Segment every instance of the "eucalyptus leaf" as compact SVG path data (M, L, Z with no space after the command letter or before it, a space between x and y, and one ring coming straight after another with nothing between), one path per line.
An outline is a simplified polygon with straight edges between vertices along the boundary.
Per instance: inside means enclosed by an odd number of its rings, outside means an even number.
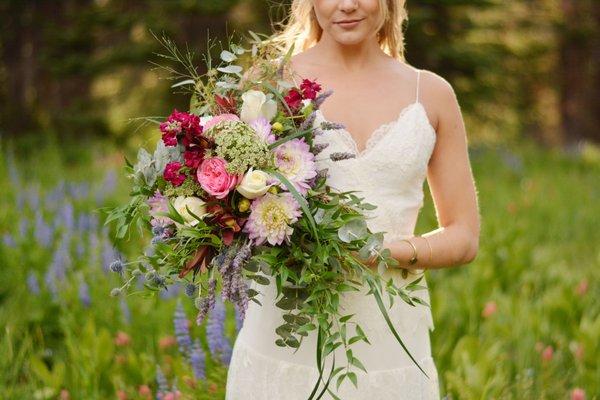
M226 50L223 50L220 55L220 57L223 61L228 63L231 62L235 61L237 58L237 56L231 52Z
M231 74L240 74L243 70L244 69L240 66L236 65L229 65L225 67L218 67L217 70L224 73Z
M354 219L342 226L338 231L338 236L340 240L346 243L349 243L355 240L364 238L368 233L367 227L366 223L364 219Z

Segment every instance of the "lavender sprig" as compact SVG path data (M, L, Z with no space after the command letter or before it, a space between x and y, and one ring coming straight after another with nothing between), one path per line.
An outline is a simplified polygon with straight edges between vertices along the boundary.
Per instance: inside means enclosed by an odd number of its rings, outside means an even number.
M337 161L353 158L357 157L355 156L357 155L347 152L335 152L330 154L330 159L333 161Z

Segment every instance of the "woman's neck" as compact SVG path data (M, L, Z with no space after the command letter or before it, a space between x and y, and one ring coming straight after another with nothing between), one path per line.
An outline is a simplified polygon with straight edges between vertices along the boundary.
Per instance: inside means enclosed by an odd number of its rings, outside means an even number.
M348 72L352 72L360 70L376 61L380 61L382 56L385 56L379 45L376 37L370 38L362 42L352 45L345 45L338 42L324 32L320 40L313 48L321 60L328 64L333 64Z

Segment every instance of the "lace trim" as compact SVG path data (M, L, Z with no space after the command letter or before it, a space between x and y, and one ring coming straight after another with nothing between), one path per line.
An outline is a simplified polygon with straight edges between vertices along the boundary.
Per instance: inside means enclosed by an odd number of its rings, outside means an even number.
M396 131L391 129L391 128L398 124L412 108L420 109L423 111L425 116L427 129L432 134L434 139L436 139L435 129L432 126L427 115L424 107L422 103L418 101L415 101L402 109L394 120L381 125L375 129L365 143L365 147L363 150L359 150L358 145L354 138L348 130L344 129L334 130L342 134L342 138L353 150L357 158L365 157L368 154L391 132L392 133ZM317 110L322 120L327 121L321 110Z
M235 344L227 379L226 400L277 400L285 398L287 400L305 400L318 377L317 368L268 357L253 349L239 337ZM358 389L348 382L343 384L336 393L334 385L332 390L343 400L363 400L370 397L379 400L439 400L439 378L433 358L427 357L417 360L430 377L426 378L416 366L410 366L392 369L363 372L358 369ZM327 394L324 399L332 399Z

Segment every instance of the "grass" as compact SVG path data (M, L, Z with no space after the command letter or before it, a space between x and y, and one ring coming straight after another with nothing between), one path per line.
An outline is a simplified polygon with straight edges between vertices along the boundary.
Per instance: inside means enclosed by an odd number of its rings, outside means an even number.
M600 282L600 234L598 230L600 160L593 151L583 156L569 156L527 143L511 149L472 147L471 159L477 184L482 221L479 255L470 266L427 272L436 329L432 334L433 351L442 383L442 393L450 399L567 399L574 388L584 388L588 399L599 399L600 389ZM157 365L182 393L182 399L223 399L227 367L210 355L204 326L191 325L192 338L198 338L207 356L206 379L195 380L188 361L173 343L173 314L178 297L182 299L188 318L194 317L193 305L184 296L149 298L135 296L122 299L109 297L110 289L119 283L118 277L105 271L106 254L113 250L101 223L94 227L75 228L67 251L69 257L60 261L69 265L53 296L44 277L56 260L65 230L64 202L72 203L76 226L81 215L91 216L100 205L121 203L127 194L123 181L119 179L111 191L105 173L119 166L122 159L112 147L94 142L63 147L51 141L31 153L32 143L20 141L0 153L0 231L2 239L0 253L0 399L64 399L68 390L71 399L155 398ZM426 202L415 232L422 233L437 227L432 203L426 188ZM49 225L55 224L50 246L43 246L36 234L38 214ZM48 196L63 180L72 191L55 204L48 201ZM233 310L227 306L226 336L232 341L236 331ZM127 255L142 250L142 240L138 239L117 250ZM32 273L38 277L39 294L26 283ZM142 385L147 385L153 393L149 398ZM89 291L87 304L82 286ZM16 161L6 156L14 152Z

